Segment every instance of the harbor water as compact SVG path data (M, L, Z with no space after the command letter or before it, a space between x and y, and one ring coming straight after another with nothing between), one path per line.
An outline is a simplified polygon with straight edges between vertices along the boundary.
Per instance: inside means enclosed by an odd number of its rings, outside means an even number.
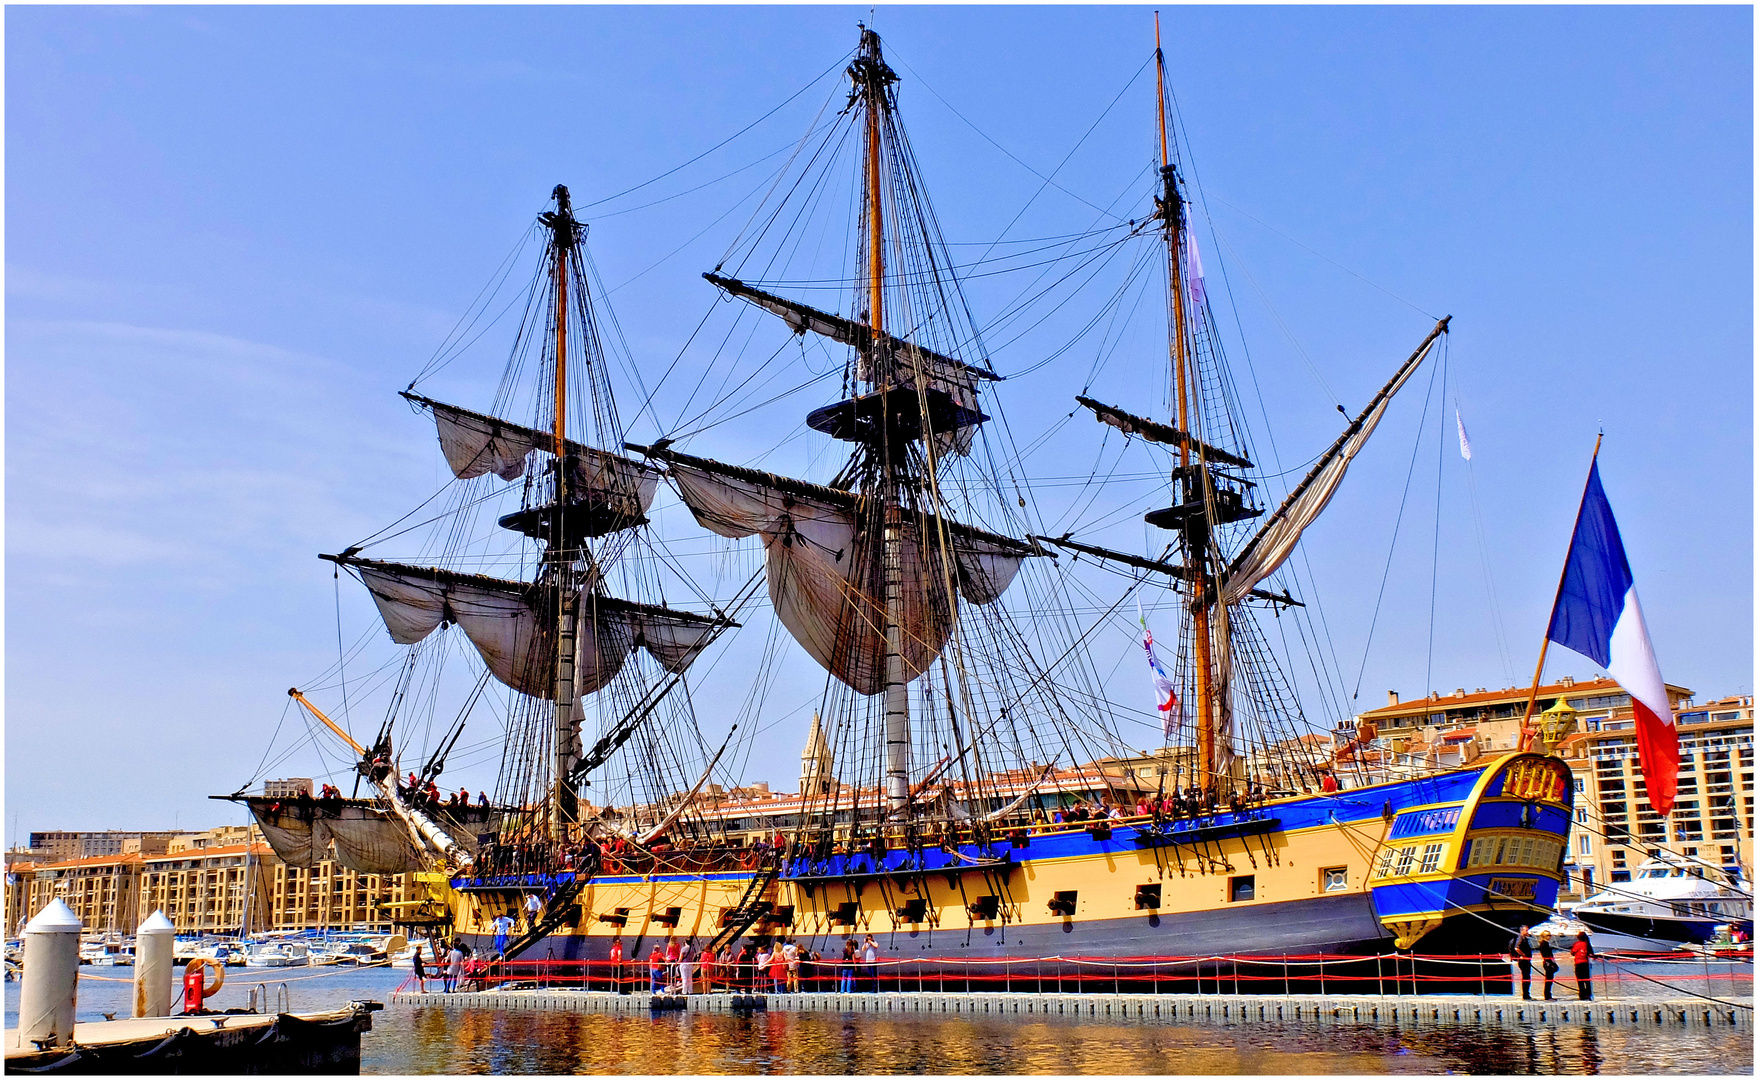
M1149 1020L1113 1021L758 1012L747 1014L680 1012L629 1015L511 1012L387 1004L361 1042L363 1074L499 1073L1076 1074L1242 1073L1247 1074L1421 1074L1450 1072L1480 1074L1751 1074L1753 1028L1627 1028L1436 1025L1411 1028L1312 1022L1178 1023ZM408 970L376 968L232 969L212 1007L243 1007L252 988L285 989L294 1010L318 1009L365 997L388 1003ZM1678 997L1682 990L1752 1003L1751 965L1720 965L1687 973L1681 965L1633 964L1600 987L1602 995L1626 997ZM126 1016L131 998L130 970L82 971L78 1019L97 1020L107 1011ZM6 986L6 1024L16 1024L18 983ZM1664 987L1635 976L1664 979Z

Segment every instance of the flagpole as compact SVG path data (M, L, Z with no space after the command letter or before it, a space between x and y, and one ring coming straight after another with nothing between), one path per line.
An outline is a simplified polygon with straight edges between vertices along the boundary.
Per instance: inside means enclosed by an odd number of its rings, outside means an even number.
M1554 618L1557 605L1560 601L1568 570L1567 556L1560 576L1550 615L1547 619L1546 629L1521 725L1521 750L1530 750L1535 732L1531 725L1550 641L1549 634L1550 623ZM1589 479L1603 439L1603 430L1597 435L1589 470ZM1585 498L1585 480L1583 498Z

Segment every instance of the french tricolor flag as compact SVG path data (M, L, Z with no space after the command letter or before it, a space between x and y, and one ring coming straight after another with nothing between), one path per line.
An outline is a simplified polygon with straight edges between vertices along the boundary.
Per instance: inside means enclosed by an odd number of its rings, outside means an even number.
M1559 593L1547 633L1548 639L1595 660L1632 696L1641 770L1653 810L1663 818L1670 814L1676 794L1680 755L1670 700L1658 666L1615 519L1602 488L1595 457L1582 500Z

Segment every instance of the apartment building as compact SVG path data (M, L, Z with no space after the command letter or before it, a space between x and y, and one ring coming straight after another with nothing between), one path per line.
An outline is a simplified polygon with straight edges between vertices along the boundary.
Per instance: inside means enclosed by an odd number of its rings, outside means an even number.
M57 897L67 902L88 930L132 933L147 914L162 909L180 934L231 934L278 930L392 930L390 919L380 903L417 899L412 875L362 875L327 860L307 870L285 866L254 827L224 826L202 833L134 839L133 851L43 862L41 852L7 863L7 932L15 935L26 921Z
M1584 892L1595 883L1626 882L1651 849L1664 848L1724 866L1739 867L1743 876L1750 876L1753 857L1753 697L1735 696L1697 705L1688 702L1674 714L1680 743L1680 771L1677 796L1671 814L1664 820L1652 810L1638 762L1633 714L1626 709L1578 729L1560 742L1557 752L1568 760L1576 778L1578 828L1571 840L1570 858Z
M106 830L102 831L47 831L30 833L30 849L41 854L51 861L62 861L121 854L130 851L164 851L169 840L185 834L178 831L153 831ZM144 839L146 847L139 846Z

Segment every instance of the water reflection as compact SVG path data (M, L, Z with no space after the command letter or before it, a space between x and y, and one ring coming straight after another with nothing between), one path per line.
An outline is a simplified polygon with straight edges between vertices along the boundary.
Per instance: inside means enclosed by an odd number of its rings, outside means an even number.
M1753 1049L1752 1035L1728 1029L1496 1028L1442 1027L1399 1030L1357 1025L1180 1025L1141 1021L1108 1022L777 1013L618 1015L522 1013L393 1007L380 1014L363 1043L363 1073L948 1074L1274 1074L1463 1072L1477 1074L1636 1073L1746 1073Z

